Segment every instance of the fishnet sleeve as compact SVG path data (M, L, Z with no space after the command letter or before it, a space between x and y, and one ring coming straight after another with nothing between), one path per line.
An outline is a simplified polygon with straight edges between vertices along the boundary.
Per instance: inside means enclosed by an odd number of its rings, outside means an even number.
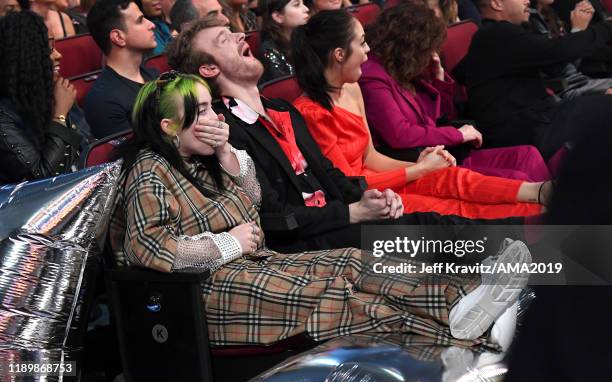
M230 234L226 232L218 234L207 232L194 236L181 236L177 242L177 250L172 269L177 270L187 268L199 268L210 269L212 273L225 264L228 263L241 256L242 250L239 241Z
M240 171L238 175L231 173L222 167L227 174L232 177L233 181L244 191L258 210L261 202L261 189L256 177L256 172L254 162L245 150L238 150L231 146L231 152L234 153L239 163Z

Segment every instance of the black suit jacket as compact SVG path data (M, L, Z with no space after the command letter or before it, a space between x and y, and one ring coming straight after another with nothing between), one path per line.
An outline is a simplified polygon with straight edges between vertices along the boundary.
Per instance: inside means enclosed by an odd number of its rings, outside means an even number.
M314 235L323 234L349 225L349 215L348 204L360 200L363 191L353 183L324 156L310 134L300 113L289 103L280 99L269 100L262 97L264 108L282 111L289 111L297 144L308 163L310 169L319 182L326 197L327 205L321 208L305 206L298 179L288 159L275 139L259 121L249 124L232 114L221 101L214 104L216 112L223 114L230 127L230 143L236 148L246 150L255 162L257 177L262 189L262 203L260 211L266 213L294 214L299 227L295 233L298 238L307 238Z
M551 39L534 33L521 26L502 21L483 20L483 25L475 34L464 62L469 99L469 107L473 117L477 120L486 144L492 146L504 146L520 144L537 144L534 133L538 126L550 124L557 105L555 99L548 94L539 72L555 65L564 64L588 55L605 46L612 37L612 22L599 23L590 27L585 31L570 34L558 39Z

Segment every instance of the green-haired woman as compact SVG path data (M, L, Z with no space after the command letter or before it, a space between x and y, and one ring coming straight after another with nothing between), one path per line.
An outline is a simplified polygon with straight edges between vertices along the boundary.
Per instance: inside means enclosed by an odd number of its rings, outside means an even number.
M473 279L451 281L421 274L391 275L377 274L357 249L341 249L284 255L266 249L257 210L261 197L253 163L246 152L232 148L227 141L229 128L211 109L211 98L208 86L198 77L170 72L142 87L136 100L133 117L134 139L125 145L123 186L119 188L111 223L111 244L119 265L137 265L168 272L190 267L210 268L213 274L202 286L206 303L210 341L217 345L248 344L267 344L305 332L316 340L367 331L410 333L429 337L433 344L473 346L479 344L494 346L483 334L493 321L512 305L525 280L514 279L515 294L506 288L496 288L513 297L485 310L480 304L479 295L487 296L488 286L475 283ZM528 256L518 240L506 248L500 258L526 261ZM477 294L476 299L461 298L471 291Z

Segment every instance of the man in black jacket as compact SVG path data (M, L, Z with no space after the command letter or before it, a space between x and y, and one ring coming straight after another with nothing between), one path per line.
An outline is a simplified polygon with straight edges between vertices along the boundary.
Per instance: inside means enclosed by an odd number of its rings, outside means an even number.
M301 115L290 103L280 99L269 100L260 96L257 84L263 72L262 64L252 55L243 34L233 33L212 18L205 18L185 28L169 48L169 64L182 72L198 74L214 83L222 97L215 107L230 125L230 143L237 148L246 150L255 162L257 174L262 190L261 213L285 215L293 212L298 224L296 229L278 236L265 228L267 244L272 248L285 252L344 247L361 247L361 223L376 224L473 224L473 221L453 216L443 216L433 213L402 215L401 199L391 190L369 190L364 192L352 182L325 157L310 134ZM517 219L508 219L507 224L517 223Z
M608 99L611 107L603 108L591 105L587 96L561 102L545 85L539 72L554 65L564 64L591 54L596 50L605 46L612 37L612 22L608 21L594 25L584 31L570 34L559 39L552 39L530 32L523 24L529 21L529 0L479 0L479 6L483 19L483 26L474 36L464 63L470 110L477 121L488 146L505 146L521 144L535 144L547 159L572 137L572 129L580 129L581 115L593 113L601 115L601 119L609 121L612 116L612 98Z

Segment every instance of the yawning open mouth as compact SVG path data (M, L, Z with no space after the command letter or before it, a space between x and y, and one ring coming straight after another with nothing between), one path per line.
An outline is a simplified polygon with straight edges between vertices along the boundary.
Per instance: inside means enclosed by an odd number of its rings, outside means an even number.
M242 48L242 56L249 57L253 57L252 53L248 44L248 43L245 42Z

